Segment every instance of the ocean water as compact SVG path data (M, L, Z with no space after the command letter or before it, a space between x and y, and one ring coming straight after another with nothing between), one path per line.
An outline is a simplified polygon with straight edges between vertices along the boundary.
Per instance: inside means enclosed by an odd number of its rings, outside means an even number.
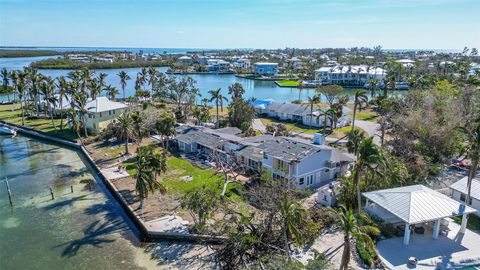
M21 136L14 138L0 135L0 270L27 269L145 269L152 264L150 257L141 246L136 229L120 207L100 181L96 179L78 152L48 143ZM10 207L4 178L7 177L13 197L13 207ZM88 190L87 181L93 181L93 191ZM49 188L53 189L55 200L51 199ZM74 193L69 189L73 185Z

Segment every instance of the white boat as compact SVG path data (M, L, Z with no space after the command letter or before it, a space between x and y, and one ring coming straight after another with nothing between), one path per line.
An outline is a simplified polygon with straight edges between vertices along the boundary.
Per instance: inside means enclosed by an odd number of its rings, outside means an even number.
M15 129L11 128L7 127L9 126L2 125L1 127L0 125L0 134L3 134L16 136L17 132Z

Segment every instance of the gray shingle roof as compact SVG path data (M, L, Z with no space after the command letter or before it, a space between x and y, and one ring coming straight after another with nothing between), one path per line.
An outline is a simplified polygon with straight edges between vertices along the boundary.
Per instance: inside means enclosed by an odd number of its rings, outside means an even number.
M477 210L467 206L463 212L462 212L460 203L440 193L422 185L409 186L368 192L363 193L363 196L367 198L372 202L383 208L407 223L412 224L421 223L447 217L459 215L466 213L472 213Z
M468 177L465 177L451 185L450 184L450 188L465 194L467 193L467 187ZM471 193L471 197L480 200L480 179L476 178L475 178L473 179L472 180Z

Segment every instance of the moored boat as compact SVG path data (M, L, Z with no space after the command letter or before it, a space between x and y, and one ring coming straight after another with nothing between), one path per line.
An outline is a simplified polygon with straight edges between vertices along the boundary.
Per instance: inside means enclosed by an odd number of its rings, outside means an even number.
M16 136L17 133L15 129L13 128L11 128L5 125L1 125L0 128L0 134L11 135Z

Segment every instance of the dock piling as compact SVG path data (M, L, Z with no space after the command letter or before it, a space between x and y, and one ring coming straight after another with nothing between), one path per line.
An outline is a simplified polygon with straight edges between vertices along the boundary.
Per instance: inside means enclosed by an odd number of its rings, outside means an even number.
M13 207L12 195L11 192L8 181L7 177L5 177L5 181L8 195L9 199L10 206Z
M71 193L75 192L73 190L73 185L71 185Z
M49 188L52 200L54 200L54 194L52 188L51 187Z

